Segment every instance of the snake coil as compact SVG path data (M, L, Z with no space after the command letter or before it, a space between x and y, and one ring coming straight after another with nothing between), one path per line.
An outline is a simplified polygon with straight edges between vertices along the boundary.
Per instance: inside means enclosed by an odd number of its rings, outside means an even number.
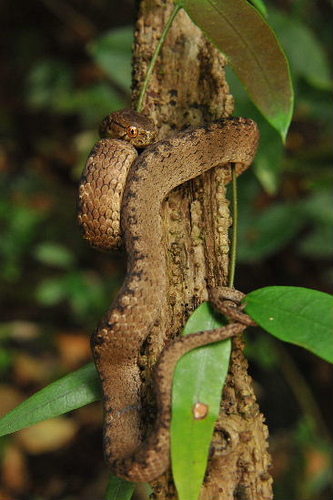
M211 293L211 300L221 310L237 321L222 328L176 338L162 353L155 372L155 386L157 410L154 430L146 437L142 431L141 410L141 380L137 359L142 345L166 304L167 286L166 261L161 246L163 234L160 210L162 202L169 192L177 186L217 166L225 167L225 183L231 180L231 163L239 174L248 168L255 157L259 139L257 123L245 118L227 118L202 127L182 131L170 138L151 144L157 132L151 120L131 110L122 110L112 114L103 121L100 131L102 137L91 152L82 175L79 191L79 219L85 238L95 247L110 249L125 243L128 261L125 281L116 298L92 337L92 348L104 395L104 448L107 461L112 471L119 476L134 482L148 482L160 476L169 465L169 433L171 414L171 387L175 365L182 355L197 347L226 339L243 331L251 320L239 309L240 295L228 289L221 289ZM226 305L225 299L232 300L237 308ZM139 155L136 148L146 148Z

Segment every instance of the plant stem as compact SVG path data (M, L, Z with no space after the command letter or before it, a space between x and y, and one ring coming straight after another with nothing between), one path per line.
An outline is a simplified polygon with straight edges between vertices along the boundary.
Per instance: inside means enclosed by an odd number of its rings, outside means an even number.
M158 57L166 37L171 26L178 12L181 8L180 4L176 4L172 13L165 26L155 50L149 65L139 96L136 107L136 112L141 112L143 107L143 102L150 80L151 75L153 71Z
M230 258L229 279L228 286L233 289L234 283L235 272L237 253L237 242L238 220L238 206L237 189L236 168L234 164L231 165L232 173L232 215L233 219L232 236L231 243Z

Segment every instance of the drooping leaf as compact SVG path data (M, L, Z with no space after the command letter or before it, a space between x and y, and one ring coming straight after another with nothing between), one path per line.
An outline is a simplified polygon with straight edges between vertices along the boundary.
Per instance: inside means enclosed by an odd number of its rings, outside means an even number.
M110 475L105 497L105 500L131 500L136 484L132 482L126 481L126 480L113 475Z
M320 291L298 287L278 286L273 286L256 290L248 294L244 300L246 304L245 311L265 330L281 340L301 346L319 356L325 360L333 363L333 344L332 340L333 322L332 314L333 308L333 296Z
M0 436L12 433L37 423L63 414L86 405L97 400L101 399L102 395L101 387L95 367L93 363L90 363L85 366L71 373L52 383L23 402L0 419Z
M278 130L284 140L286 136L293 112L293 93L288 64L287 60L272 30L256 9L244 0L178 0L179 4L185 9L195 24L199 26L206 35L228 58L233 68L245 87L252 100L272 126Z
M171 451L173 475L178 492L179 500L197 500L199 495L207 464L210 443L212 438L215 422L218 415L222 390L228 370L229 360L231 349L231 341L227 340L216 344L198 348L183 356L177 364L173 384L171 435ZM183 334L191 333L220 327L224 324L219 317L213 314L212 310L208 303L203 303L192 315L186 325ZM194 408L208 409L207 417L200 419L194 417Z

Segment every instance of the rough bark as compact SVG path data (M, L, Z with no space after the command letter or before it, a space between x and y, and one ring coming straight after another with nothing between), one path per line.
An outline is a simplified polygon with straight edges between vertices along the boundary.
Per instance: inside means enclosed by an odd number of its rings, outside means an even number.
M149 382L151 370L163 347L166 339L172 337L180 332L191 312L201 303L209 298L209 287L226 284L229 264L229 247L228 232L231 222L223 177L223 170L218 168L176 189L164 203L165 241L167 252L169 284L169 307L143 348L141 362L145 379ZM158 125L160 139L190 125L195 126L232 114L233 102L225 76L224 68L226 60L211 44L190 20L185 12L181 11L177 16L166 40L150 83L144 104L144 113L153 118ZM229 373L223 395L220 415L214 435L211 457L201 495L201 500L260 500L272 498L271 478L268 472L270 458L267 449L267 429L257 404L243 351L243 341L238 339L233 342L233 350ZM172 1L154 0L142 0L139 7L134 54L133 87L133 103L135 104L150 60L164 26L173 8ZM170 470L152 484L154 491L153 498L162 500L177 498ZM149 404L149 390L147 398Z

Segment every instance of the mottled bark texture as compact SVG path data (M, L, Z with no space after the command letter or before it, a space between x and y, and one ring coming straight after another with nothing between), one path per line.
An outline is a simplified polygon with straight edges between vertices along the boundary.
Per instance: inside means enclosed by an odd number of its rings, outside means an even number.
M216 169L178 188L164 202L165 244L168 264L169 290L168 308L142 349L141 359L143 376L148 383L147 403L150 404L149 385L151 370L162 349L166 339L178 335L192 311L201 303L209 298L209 288L218 285L226 285L229 265L229 245L228 232L231 222L222 169ZM224 68L226 60L211 44L191 21L185 12L181 11L177 16L167 38L154 71L144 103L144 113L153 118L159 127L159 140L190 125L200 125L221 117L229 116L233 110L233 101L225 76ZM201 495L201 500L260 500L272 498L271 479L268 471L270 459L267 449L267 429L257 404L243 351L244 345L242 339L235 339L228 379L224 390L220 415L213 439L211 457ZM165 0L142 0L139 6L134 53L133 90L133 104L135 105L150 60L164 26L173 8L173 2ZM170 471L152 483L154 490L153 498L162 500L177 498Z

